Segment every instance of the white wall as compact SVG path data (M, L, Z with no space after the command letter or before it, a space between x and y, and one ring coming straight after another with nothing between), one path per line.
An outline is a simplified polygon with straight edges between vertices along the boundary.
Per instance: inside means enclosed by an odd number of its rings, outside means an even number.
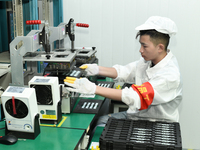
M135 38L136 32L135 27L145 22L147 18L153 15L158 15L168 17L175 21L178 27L178 34L172 38L169 47L176 56L179 62L184 84L183 101L180 107L180 121L183 147L186 148L200 149L200 141L199 143L200 135L200 116L199 118L200 111L199 107L200 103L199 88L200 80L199 82L200 74L200 58L199 60L200 52L200 1L198 0L63 0L64 22L68 22L71 17L74 18L75 22L86 23L90 25L89 29L77 28L75 30L76 39L75 46L78 47L97 46L97 56L99 59L99 64L103 66L111 66L117 63L120 64L125 64L137 60L140 56L139 52L140 44Z

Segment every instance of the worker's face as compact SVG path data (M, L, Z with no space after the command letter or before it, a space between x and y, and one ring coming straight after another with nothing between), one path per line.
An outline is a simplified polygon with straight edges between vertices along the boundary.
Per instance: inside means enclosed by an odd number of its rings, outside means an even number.
M159 54L158 56L159 52L159 47L154 45L152 42L151 40L150 42L150 36L148 35L143 35L139 37L141 38L140 39L139 41L141 45L140 52L142 57L147 61L152 61L155 65L157 62L157 61Z

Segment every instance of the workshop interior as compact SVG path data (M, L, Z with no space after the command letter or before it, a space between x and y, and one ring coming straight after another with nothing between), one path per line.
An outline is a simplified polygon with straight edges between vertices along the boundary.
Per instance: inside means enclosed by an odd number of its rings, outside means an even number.
M77 79L86 77L92 82L99 86L110 88L122 89L132 85L125 83L116 83L110 78L102 76L86 76L85 70L78 67L84 64L98 64L101 60L97 57L97 53L102 50L95 45L76 47L76 38L80 36L81 32L76 33L76 29L84 31L89 30L93 25L86 22L81 22L73 17L69 18L67 22L63 22L63 0L0 0L0 12L1 16L0 25L0 115L0 149L42 149L56 150L65 149L69 150L73 149L78 150L126 150L180 150L184 149L182 144L181 128L179 122L159 122L127 120L110 118L105 127L100 126L96 127L96 123L99 117L111 113L115 113L127 110L128 106L121 102L113 100L97 95L86 95L68 91L64 83L65 77L77 78Z

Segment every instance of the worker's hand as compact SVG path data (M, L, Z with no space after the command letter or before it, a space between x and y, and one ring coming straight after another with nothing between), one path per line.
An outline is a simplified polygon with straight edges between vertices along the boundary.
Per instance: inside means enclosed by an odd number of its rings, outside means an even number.
M72 92L75 92L85 94L95 94L96 88L96 87L95 83L90 82L87 78L84 78L78 79L70 77L66 77L66 80L65 78L64 82L67 86L71 86L66 88L66 89Z
M96 64L84 64L78 68L84 69L85 69L85 70L87 74L85 75L89 76L93 76L98 74L99 72L99 66Z

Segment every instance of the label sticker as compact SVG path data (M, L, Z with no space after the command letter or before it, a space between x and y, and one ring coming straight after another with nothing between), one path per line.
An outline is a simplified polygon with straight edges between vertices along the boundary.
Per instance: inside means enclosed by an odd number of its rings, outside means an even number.
M57 119L56 115L42 115L42 118L47 119Z
M10 87L7 91L7 92L14 93L24 93L22 92L26 89L23 87Z
M42 79L38 78L33 82L35 82L42 83L40 82L44 83L48 83L50 79Z

